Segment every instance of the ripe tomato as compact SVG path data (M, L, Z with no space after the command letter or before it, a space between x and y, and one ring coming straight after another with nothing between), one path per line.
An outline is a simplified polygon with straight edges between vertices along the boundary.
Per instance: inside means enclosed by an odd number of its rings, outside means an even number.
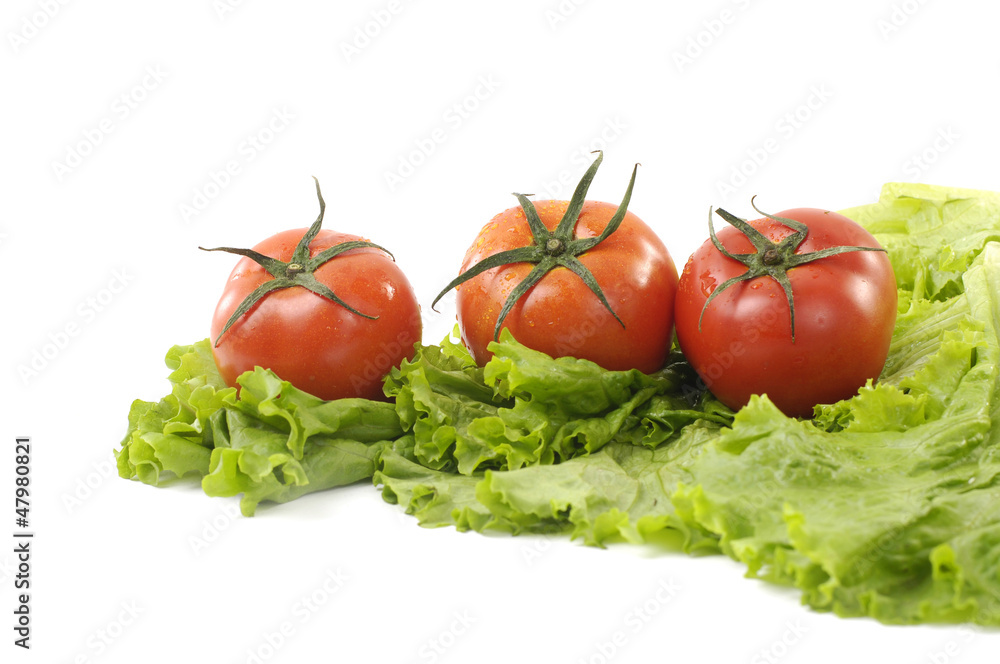
M502 324L524 345L555 357L570 356L587 359L611 370L638 369L649 374L662 368L670 346L677 275L675 265L660 239L640 218L628 211L618 228L600 243L579 256L579 261L589 269L621 323L613 316L579 276L566 267L555 267L537 282L511 309ZM486 348L494 338L496 321L509 294L532 270L532 264L522 262L491 268L457 287L457 311L463 342L481 366L493 355ZM513 207L495 216L480 232L465 256L461 273L492 254L532 244L533 236L522 207ZM604 202L585 201L575 226L576 238L599 237L616 211L616 206ZM554 230L571 202L545 199L533 204L547 230Z
M726 281L748 272L748 266L722 253L709 239L688 259L680 278L675 313L679 346L708 389L726 405L736 410L746 404L752 394L765 394L788 416L812 416L813 405L849 398L870 379L878 378L886 360L897 312L897 291L893 271L884 251L853 250L860 247L881 249L873 236L855 222L837 213L800 207L746 223L772 243L783 244L793 264L786 272L794 309L794 338L792 311L786 291L777 278L766 274L737 282L713 295ZM759 245L733 225L718 232L717 238L728 253L765 256ZM840 246L848 251L805 262L803 255ZM792 237L797 231L779 217L806 225L804 239Z
M409 281L387 253L373 245L350 248L319 265L311 272L315 280L361 314L300 285L270 291L223 331L241 303L259 287L277 278L248 255L240 259L230 276L214 314L211 329L216 363L225 383L235 387L237 376L257 366L268 368L297 387L324 399L355 397L383 400L382 383L386 374L403 360L413 358L415 342L420 341L422 327L418 303ZM290 263L308 229L282 231L255 246L252 250L283 264ZM360 237L317 228L323 214L310 231L318 231L299 258L314 258L325 250L345 242L360 242Z

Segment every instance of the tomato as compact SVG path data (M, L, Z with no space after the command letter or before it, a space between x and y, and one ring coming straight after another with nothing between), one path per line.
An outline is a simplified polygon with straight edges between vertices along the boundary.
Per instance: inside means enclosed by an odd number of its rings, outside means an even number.
M669 253L652 229L634 214L625 210L632 183L620 207L608 203L582 200L587 188L578 188L573 201L544 200L533 203L519 194L522 205L501 212L482 228L466 254L460 272L464 275L479 262L503 252L533 247L553 247L553 236L561 236L570 249L577 240L590 244L620 217L620 224L600 242L576 255L583 269L555 264L561 259L575 265L565 254L554 258L537 248L538 265L517 261L489 269L457 285L457 315L463 341L478 364L483 365L493 356L486 346L498 336L501 327L507 328L520 343L555 357L570 356L588 359L609 370L638 369L649 374L662 368L670 347L677 273ZM537 276L537 282L515 300L499 326L501 312L516 288ZM579 216L566 220L567 210L576 204ZM531 228L529 210L545 228ZM585 271L592 275L596 290L585 281ZM588 174L591 178L601 158L597 157ZM442 294L465 277L458 278ZM548 259L556 266L545 267Z
M270 291L222 332L240 305L257 288L277 278L252 258L243 256L230 275L212 319L211 328L216 364L227 385L235 386L237 376L257 366L267 368L299 388L324 399L358 397L383 400L382 383L385 375L405 358L411 360L422 329L419 307L410 283L388 253L356 236L320 228L299 258L314 258L321 252L346 242L372 246L353 246L316 267L311 275L356 312L299 284ZM253 251L287 265L310 228L279 232L255 246Z
M802 207L748 222L765 240L755 242L734 225L717 232L718 241L731 255L748 254L751 262L768 254L763 249L768 241L788 252L788 267L763 266L763 270L776 270L736 282L722 290L724 282L749 272L747 265L722 253L709 239L689 258L680 277L675 313L678 345L709 390L726 405L736 410L746 404L752 394L766 394L787 416L812 416L814 405L849 398L870 379L877 378L886 362L897 311L897 286L888 257L871 234L850 219L833 212ZM806 254L826 250L844 252L803 259ZM784 269L792 300L779 280ZM804 238L795 228L795 221L803 225Z

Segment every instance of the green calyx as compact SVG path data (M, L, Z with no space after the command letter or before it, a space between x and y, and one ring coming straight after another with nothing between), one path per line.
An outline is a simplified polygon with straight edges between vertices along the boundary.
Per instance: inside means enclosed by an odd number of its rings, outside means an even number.
M714 211L745 235L755 248L755 253L733 254L726 249L716 235L712 220L712 211L710 207L708 218L711 241L720 253L747 266L746 272L725 281L708 296L699 318L699 332L705 312L714 298L735 284L768 275L781 285L787 300L790 313L792 342L795 342L795 308L791 284L787 274L788 270L834 255L858 251L886 251L882 248L861 246L838 246L801 254L795 253L808 235L808 226L796 220L771 215L762 211L755 206L753 197L750 204L756 212L771 220L792 228L794 232L777 243L770 240L746 221L720 208Z
M595 151L598 155L578 184L566 210L555 230L549 231L540 219L532 202L525 194L514 193L524 212L533 236L533 243L527 246L503 251L483 259L457 277L444 288L433 301L432 309L448 291L490 269L518 262L532 263L536 267L510 292L496 321L494 339L498 339L504 320L516 303L554 267L565 267L578 275L624 329L624 324L611 307L592 273L577 257L596 246L617 230L625 216L635 181L637 165L634 169L622 202L599 236L588 238L576 238L575 228L590 186L603 159L603 151Z
M259 264L274 277L259 286L241 302L213 343L217 347L223 335L258 302L269 293L281 289L299 286L336 303L357 315L375 321L378 317L365 314L348 305L328 287L314 277L315 270L340 254L356 248L371 247L384 251L392 258L391 252L371 242L361 240L344 242L326 249L311 258L309 247L321 229L325 207L318 180L314 177L320 208L319 215L298 243L290 260L286 262L264 255L254 250L228 247L206 248L198 247L205 251L222 251L247 257Z

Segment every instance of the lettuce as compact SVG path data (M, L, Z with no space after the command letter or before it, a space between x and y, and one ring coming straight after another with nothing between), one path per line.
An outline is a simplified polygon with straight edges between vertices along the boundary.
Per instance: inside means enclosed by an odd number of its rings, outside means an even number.
M483 369L476 368L469 354L451 350L456 345L448 339L442 347L421 348L412 362L405 362L388 377L385 390L396 398L404 428L412 432L413 444L397 451L383 450L374 479L388 501L401 503L425 525L511 532L566 532L597 545L615 534L638 542L671 512L665 480L673 480L698 445L732 420L731 412L708 395L697 392L691 371L679 359L654 376L635 371L608 371L587 360L551 357L518 344L506 330L489 346L494 355ZM687 391L695 406L678 395ZM629 515L638 515L642 523L632 523Z
M486 467L452 465L429 471L417 453L408 460L423 470L398 478L399 457L383 453L375 480L388 500L401 503L425 525L513 532L563 532L595 545L618 540L641 542L668 537L686 551L721 552L747 565L749 576L798 587L809 606L847 616L867 615L888 623L965 621L1000 626L1000 425L998 321L1000 314L1000 195L917 185L890 184L878 203L844 212L872 230L888 250L898 277L901 310L884 373L850 400L819 406L809 422L787 418L764 397L755 397L731 422L713 418L710 401L691 405L700 416L667 428L667 436L644 447L669 414L685 413L681 397L689 386L663 383L640 405L643 381L626 382L630 391L620 392L617 375L576 377L576 362L547 363L502 341L482 377L498 397L509 397L520 376L528 376L518 403L494 406L489 418L505 420L497 435L518 431L535 441L527 461ZM597 415L613 425L567 446L550 429L564 426L567 413L581 429ZM510 420L524 410L553 426L515 427ZM594 402L598 412L571 412L574 405ZM461 448L438 447L439 459ZM435 435L431 425L418 437ZM474 422L456 428L476 429Z
M128 478L134 477L148 484L157 485L163 479L191 474L204 475L208 470L214 438L210 418L224 406L235 402L236 390L226 386L217 370L208 339L193 345L175 346L168 351L165 362L172 371L169 376L172 392L156 403L134 400L129 413L129 428L121 444L122 449L116 452L119 475Z
M186 476L199 477L204 491L210 496L234 496L242 493L241 512L251 517L260 501L285 502L309 493L368 479L373 475L378 451L404 434L393 404L357 399L325 401L291 386L270 371L258 368L239 377L240 391L226 387L215 367L208 338L189 346L175 346L166 354L173 391L157 403L134 401L129 417L129 430L116 453L120 477L157 485Z
M405 362L386 379L386 393L395 398L403 426L415 436L414 460L429 468L468 475L485 470L509 470L538 465L549 466L578 456L595 453L617 437L638 435L638 442L662 442L686 423L700 419L729 423L720 403L715 413L692 407L679 398L669 396L680 388L683 370L677 361L654 376L635 371L606 371L590 361L567 357L556 359L518 344L506 329L488 348L495 354L483 369L476 367L470 355L448 339L442 347L421 347L413 361Z
M385 379L385 392L393 403L352 400L322 402L261 369L240 376L240 391L225 387L215 370L208 341L172 349L167 355L172 391L158 403L134 402L118 459L121 476L161 485L177 477L197 477L208 495L242 496L242 511L249 516L262 501L285 502L306 493L370 478L387 502L398 504L425 526L512 533L561 533L591 545L660 542L691 553L722 553L746 565L748 576L798 588L809 607L846 616L869 616L886 623L957 622L1000 625L1000 311L1000 194L913 184L888 184L878 202L843 212L871 230L887 249L896 273L900 310L883 375L843 402L818 405L811 420L787 418L764 396L734 414L701 389L682 356L675 351L666 369L654 375L607 371L583 359L553 358L521 346L506 332L491 347L495 357L478 368L462 345L448 338L439 345L424 346Z

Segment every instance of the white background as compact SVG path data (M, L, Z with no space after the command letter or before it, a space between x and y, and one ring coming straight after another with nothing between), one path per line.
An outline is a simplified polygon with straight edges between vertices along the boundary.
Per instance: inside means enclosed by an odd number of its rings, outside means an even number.
M598 147L607 151L589 198L619 202L633 164L641 162L631 209L659 232L679 266L705 237L709 205L749 217L751 194L765 211L804 206L838 209L874 201L884 181L908 180L977 188L996 188L999 7L989 2L726 0L685 4L647 1L340 2L206 0L167 2L6 0L0 18L0 250L5 297L0 504L8 505L0 520L0 630L4 662L248 662L416 662L764 662L994 662L1000 634L961 627L888 627L866 619L846 620L800 608L797 593L743 578L743 567L721 556L701 558L643 547L588 548L576 542L423 529L366 483L260 509L255 519L234 516L237 500L206 498L195 484L159 489L117 478L110 465L133 398L156 400L168 390L162 358L169 346L203 338L233 258L199 252L196 246L250 246L278 230L308 226L318 211L310 175L320 178L328 204L325 227L361 234L392 249L424 306L425 342L438 342L455 321L450 299L434 314L428 304L453 273L481 225L514 203L513 190L566 198ZM13 647L13 438L19 434L33 438L32 650Z

